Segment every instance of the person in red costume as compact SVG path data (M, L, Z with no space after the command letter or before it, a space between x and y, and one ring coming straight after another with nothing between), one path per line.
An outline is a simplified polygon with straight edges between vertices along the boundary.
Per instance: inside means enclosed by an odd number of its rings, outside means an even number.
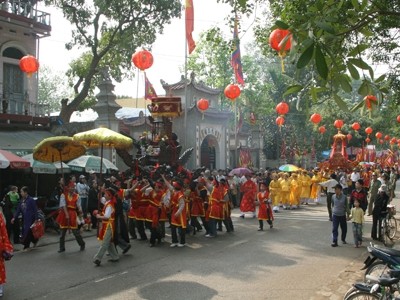
M206 186L210 194L208 200L209 222L208 224L209 234L206 234L205 237L210 238L216 237L217 233L217 222L220 220L224 220L225 216L224 215L224 204L229 201L228 188L225 184L226 180L224 176L220 176L218 182L215 178L212 182L209 180L214 178L206 179Z
M185 238L187 223L186 211L185 202L185 197L182 191L183 184L177 180L172 180L172 186L162 174L162 177L165 184L171 193L170 205L171 209L171 230L172 242L170 247L184 247L186 243ZM180 242L178 242L178 230L180 237Z
M269 198L269 193L266 185L263 181L259 186L260 191L257 194L257 200L259 204L258 218L259 222L259 227L258 231L263 231L263 221L267 221L267 222L270 226L270 228L273 228L273 224L272 222L274 219L273 212L271 206L271 201Z
M63 193L60 197L60 212L57 218L57 223L60 225L61 233L59 244L59 248L58 252L60 253L65 251L65 237L67 230L72 232L74 234L75 238L79 245L82 252L85 248L85 243L78 229L77 218L77 209L80 215L82 212L82 208L81 208L79 195L75 191L75 183L71 181L67 187L67 191Z
M2 297L4 291L4 287L3 287L6 282L6 273L4 260L10 260L13 254L13 247L9 240L7 233L4 217L0 216L0 297Z
M112 188L107 188L104 193L105 203L101 214L97 214L96 217L101 222L101 226L98 238L102 243L98 251L94 257L93 263L98 266L101 264L101 260L104 255L107 251L110 255L111 259L109 260L112 262L118 262L119 258L114 242L115 222L115 205L116 201L115 196L115 192Z
M251 180L251 175L247 175L245 176L247 180L241 185L240 189L243 196L240 205L240 209L241 213L240 217L244 219L246 211L247 212L251 212L253 214L253 218L255 218L255 205L257 190L257 186L255 182Z

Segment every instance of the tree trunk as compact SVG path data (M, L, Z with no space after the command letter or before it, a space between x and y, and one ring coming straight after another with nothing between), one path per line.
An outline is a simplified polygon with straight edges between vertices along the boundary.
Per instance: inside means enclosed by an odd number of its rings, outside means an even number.
M68 100L69 99L65 98L61 100L61 110L59 116L63 123L69 123L72 115L75 110L75 109L70 103L68 106Z

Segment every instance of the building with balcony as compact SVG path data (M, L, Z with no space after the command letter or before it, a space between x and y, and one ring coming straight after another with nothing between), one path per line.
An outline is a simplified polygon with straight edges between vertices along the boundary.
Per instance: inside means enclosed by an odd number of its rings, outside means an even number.
M46 116L47 112L45 107L37 103L38 85L38 74L34 74L29 77L19 69L19 60L24 56L29 54L38 57L39 55L39 40L50 35L51 29L50 14L37 9L37 0L27 0L19 1L9 0L0 2L0 94L0 148L12 150L16 153L22 147L28 148L36 142L47 136L51 136L50 129L50 118ZM18 141L18 137L28 137L29 143Z

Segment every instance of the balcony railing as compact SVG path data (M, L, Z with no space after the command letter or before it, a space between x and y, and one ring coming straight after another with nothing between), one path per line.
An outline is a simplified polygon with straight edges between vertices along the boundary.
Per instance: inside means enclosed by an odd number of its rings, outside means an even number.
M36 9L32 3L34 1L19 1L10 0L0 3L0 10L4 11L11 14L27 18L32 20L37 23L48 26L51 26L50 21L50 14Z

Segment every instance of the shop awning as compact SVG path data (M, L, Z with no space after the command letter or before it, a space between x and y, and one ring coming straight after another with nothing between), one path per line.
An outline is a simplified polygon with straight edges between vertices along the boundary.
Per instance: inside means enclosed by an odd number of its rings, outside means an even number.
M44 139L50 137L55 136L48 131L29 131L13 130L8 131L0 131L0 149L6 150L14 153L20 156L26 155L31 153L34 146Z

